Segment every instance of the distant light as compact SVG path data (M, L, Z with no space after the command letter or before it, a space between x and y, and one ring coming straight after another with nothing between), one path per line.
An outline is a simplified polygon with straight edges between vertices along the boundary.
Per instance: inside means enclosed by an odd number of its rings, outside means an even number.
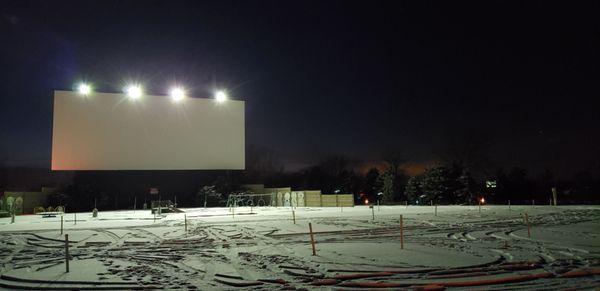
M480 200L480 201L482 204L485 203L485 199L482 197Z
M364 202L366 206L367 205L369 204L369 200L367 199L366 198Z
M174 87L176 88L172 88L170 92L170 95L173 100L174 101L178 102L184 99L185 97L185 91L184 89L179 87Z
M87 84L83 83L80 83L77 89L79 93L80 94L86 96L90 94L92 90L91 86Z
M139 99L142 95L142 88L138 85L129 85L125 90L128 96L132 99Z
M223 91L217 91L215 95L215 98L217 102L221 103L227 100L228 98L227 94Z

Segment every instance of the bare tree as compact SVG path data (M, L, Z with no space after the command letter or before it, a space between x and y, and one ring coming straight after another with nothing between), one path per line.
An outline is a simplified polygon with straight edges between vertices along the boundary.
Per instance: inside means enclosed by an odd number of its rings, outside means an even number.
M399 172L400 167L405 161L405 160L402 153L399 149L387 149L383 154L383 161L385 161L388 167L389 172L391 172L393 176L393 177L397 177Z
M474 174L485 174L487 173L491 163L488 154L490 148L492 144L491 139L486 133L468 131L462 133L454 134L446 138L446 142L443 149L439 153L438 155L443 164L448 166L455 165L465 169Z
M261 181L270 176L283 172L283 165L274 150L268 147L256 146L251 145L247 148L246 163L246 177L250 180Z

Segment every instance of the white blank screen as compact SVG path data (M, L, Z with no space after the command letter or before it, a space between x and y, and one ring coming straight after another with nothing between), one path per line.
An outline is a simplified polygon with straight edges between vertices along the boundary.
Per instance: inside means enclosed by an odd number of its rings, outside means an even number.
M130 100L125 94L94 93L89 96L82 96L75 92L67 91L54 91L54 113L52 143L52 170L194 170L245 169L245 141L244 102L231 100L220 103L213 99L195 98L187 98L180 102L174 102L167 96L155 96L145 95L137 100Z

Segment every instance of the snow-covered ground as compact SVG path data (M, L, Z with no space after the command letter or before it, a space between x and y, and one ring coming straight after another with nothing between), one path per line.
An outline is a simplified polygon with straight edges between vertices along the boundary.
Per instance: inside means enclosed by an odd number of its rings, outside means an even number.
M14 224L7 218L0 218L0 288L54 289L148 289L155 288L208 290L246 288L270 290L283 288L328 289L398 288L510 289L563 289L570 288L593 289L600 287L600 206L586 206L483 206L480 213L478 206L438 206L436 215L432 206L383 206L370 209L364 205L350 208L296 208L294 225L292 208L207 208L184 209L185 213L168 214L155 220L149 210L100 212L96 219L89 213L73 213L64 214L64 231L70 238L70 273L65 273L64 236L60 234L61 217L43 218L38 215L17 216ZM308 223L313 226L317 256L312 256ZM404 219L404 249L401 249L399 219L402 214ZM531 238L524 222L524 212L528 217L531 227Z

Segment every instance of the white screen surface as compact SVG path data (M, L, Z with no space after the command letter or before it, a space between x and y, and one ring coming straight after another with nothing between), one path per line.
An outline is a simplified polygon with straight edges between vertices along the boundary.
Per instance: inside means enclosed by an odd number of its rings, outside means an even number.
M54 91L54 113L52 143L52 170L211 170L228 169L237 170L245 168L245 138L244 101L227 100L220 103L213 99L195 98L187 98L179 102L174 102L170 97L145 95L136 100L130 100L125 94L94 93L87 97L71 91Z

